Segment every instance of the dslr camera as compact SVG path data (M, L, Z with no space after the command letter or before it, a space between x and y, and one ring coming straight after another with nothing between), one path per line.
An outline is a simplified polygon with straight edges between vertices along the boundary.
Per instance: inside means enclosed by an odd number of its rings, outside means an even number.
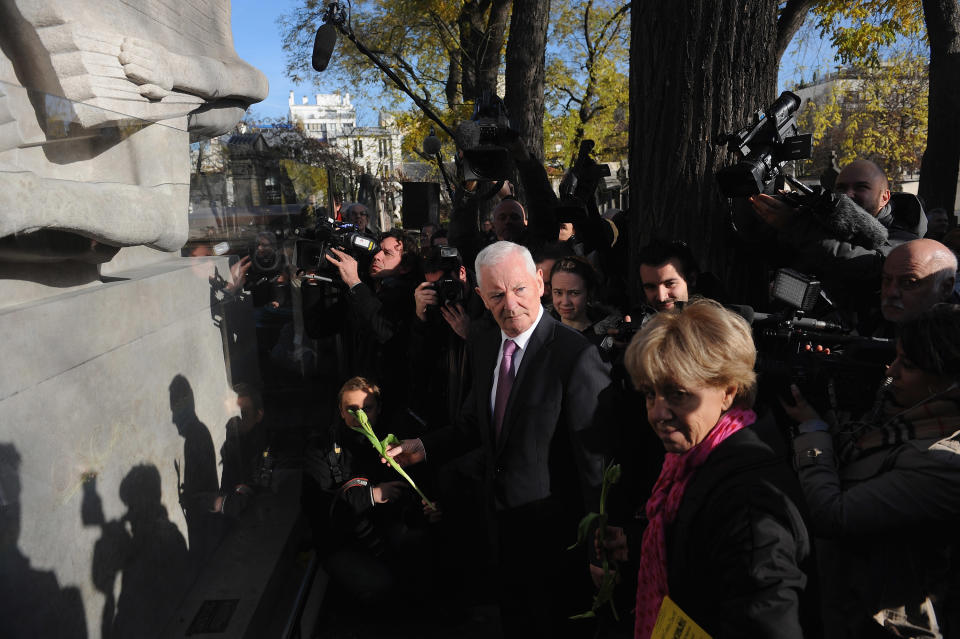
M439 298L440 305L462 303L464 299L465 285L459 277L459 271L463 264L458 249L454 247L440 246L437 251L427 258L425 269L429 272L442 271L440 278L431 284L431 288L436 292Z

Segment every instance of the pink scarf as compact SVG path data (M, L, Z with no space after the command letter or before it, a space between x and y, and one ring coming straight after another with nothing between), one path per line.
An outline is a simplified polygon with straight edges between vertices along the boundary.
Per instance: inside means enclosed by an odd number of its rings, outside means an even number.
M698 467L704 463L715 448L731 435L755 422L757 416L752 410L733 409L725 413L703 441L688 451L679 454L671 453L667 454L660 474L646 505L648 523L642 538L635 617L634 639L648 639L651 635L663 599L668 593L665 528L674 521L688 483Z

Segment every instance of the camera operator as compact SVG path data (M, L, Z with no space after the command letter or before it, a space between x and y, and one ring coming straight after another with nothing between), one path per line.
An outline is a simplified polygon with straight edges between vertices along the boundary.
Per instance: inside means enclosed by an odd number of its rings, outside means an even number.
M336 268L345 291L339 302L328 310L312 308L305 319L309 335L313 337L342 332L345 344L347 363L345 367L347 375L361 374L383 380L388 400L405 398L409 379L402 366L406 356L409 328L413 314L413 292L419 280L416 243L399 231L395 230L381 235L379 251L374 254L367 274L369 281L362 281L356 257L333 246L324 258ZM387 401L390 408L395 407L393 401Z
M844 167L836 179L835 192L847 196L848 200L841 198L828 219L819 215L800 214L799 209L781 197L759 194L751 197L750 202L756 215L776 231L776 243L794 248L792 268L819 276L830 290L853 292L867 284L873 285L880 274L883 258L895 246L923 236L926 230L926 219L916 197L908 194L891 194L887 178L880 167L868 160L858 159Z
M413 375L417 382L418 391L410 408L427 421L428 427L445 424L454 420L468 388L465 364L465 341L470 331L471 324L484 315L483 301L473 292L476 285L474 276L464 266L457 250L451 247L434 247L427 255L424 264L425 281L418 286L414 293L416 318L412 325L409 354Z

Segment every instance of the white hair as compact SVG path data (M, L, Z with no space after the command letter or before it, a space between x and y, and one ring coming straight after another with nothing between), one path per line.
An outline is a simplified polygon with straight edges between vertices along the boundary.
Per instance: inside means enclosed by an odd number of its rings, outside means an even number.
M477 256L475 262L475 270L478 286L482 288L481 275L481 267L494 267L511 255L519 255L524 262L525 268L535 277L537 273L537 268L534 262L531 254L527 248L509 241L498 241L484 248Z

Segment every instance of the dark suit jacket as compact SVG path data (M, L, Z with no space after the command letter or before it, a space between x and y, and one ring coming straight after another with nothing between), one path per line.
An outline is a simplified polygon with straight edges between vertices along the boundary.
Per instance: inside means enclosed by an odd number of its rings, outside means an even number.
M578 332L568 328L544 313L526 348L507 404L501 436L496 442L491 421L490 397L501 337L499 328L486 326L469 337L468 344L473 383L456 424L424 435L422 439L429 459L443 461L481 445L485 454L485 487L498 511L539 504L552 504L550 511L575 517L585 509L598 509L605 439L601 423L596 418L602 392L610 385L609 370L596 349Z

